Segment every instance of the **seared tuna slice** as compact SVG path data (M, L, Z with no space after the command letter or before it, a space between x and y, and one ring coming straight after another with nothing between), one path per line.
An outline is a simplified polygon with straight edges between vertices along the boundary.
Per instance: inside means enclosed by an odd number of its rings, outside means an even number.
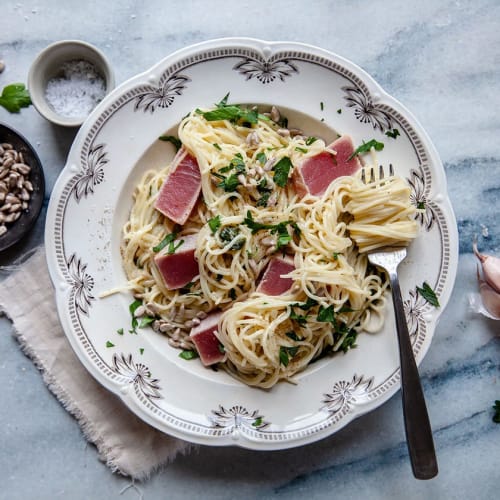
M180 236L175 242L175 247L183 240L182 244L176 248L175 252L170 254L168 253L155 256L154 260L162 276L167 288L171 290L178 289L183 287L194 279L199 273L199 267L194 255L196 247L196 243L197 235L191 235L187 236Z
M294 279L289 278L284 278L283 276L295 270L295 267L291 258L287 257L274 257L269 263L257 288L257 292L263 293L269 295L275 296L280 295L288 291L292 287Z
M208 366L223 361L225 357L220 341L216 337L214 332L218 330L218 324L222 314L221 312L212 312L197 326L193 327L190 333L190 336L194 343L203 365Z
M356 156L349 160L354 151L354 148L351 137L345 135L333 142L328 148L337 151L335 155L325 151L309 158L306 158L298 167L294 169L292 180L296 192L302 197L308 194L316 196L321 196L326 190L333 180L339 177L353 175L360 167L360 162Z
M198 198L201 188L201 173L196 159L192 156L183 148L181 148L174 159L172 167L165 180L161 188L155 203L155 208L176 223L182 225L186 222Z

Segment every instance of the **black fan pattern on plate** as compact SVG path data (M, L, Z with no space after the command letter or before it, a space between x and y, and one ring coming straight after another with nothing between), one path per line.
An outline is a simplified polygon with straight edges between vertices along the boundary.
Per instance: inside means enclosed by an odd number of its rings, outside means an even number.
M234 66L233 69L245 76L247 81L248 80L255 78L264 84L271 83L278 79L283 82L288 77L296 73L300 73L297 67L290 59L273 60L272 58L268 60L260 57L255 57L253 58L245 58Z
M176 97L182 94L186 87L186 84L192 80L184 75L176 74L167 79L165 75L160 79L158 87L148 85L141 87L140 92L135 99L135 110L143 109L145 112L149 110L152 114L157 108L168 108L174 101Z
M112 369L118 374L124 377L131 384L137 387L144 396L148 399L157 399L162 398L161 393L161 388L159 385L159 380L152 378L149 368L142 363L135 363L131 354L127 355L123 354L119 355L114 353L112 360Z
M94 279L86 271L87 265L82 263L81 259L76 256L76 254L72 254L69 258L67 264L68 273L72 283L71 284L72 291L76 308L81 312L87 315L92 301L95 299L91 292L94 287Z
M213 416L208 417L215 427L229 429L232 431L244 428L261 430L269 425L269 423L264 421L258 410L253 411L249 411L244 407L237 405L227 409L220 405L219 404L219 409L212 411Z
M95 187L104 181L104 166L108 163L107 154L105 150L105 144L98 144L89 150L85 160L86 168L75 177L76 181L73 187L75 197L78 202L84 197L94 193Z
M355 116L361 123L370 123L374 129L383 132L393 129L393 124L391 116L385 111L373 104L372 98L359 88L350 86L346 86L341 88L345 93L344 99L347 101L347 107L353 108Z
M332 391L329 393L324 395L323 401L324 405L322 408L332 414L335 414L343 410L348 411L353 403L359 402L367 397L373 383L373 378L366 379L362 376L355 375L351 381L340 381L334 384Z

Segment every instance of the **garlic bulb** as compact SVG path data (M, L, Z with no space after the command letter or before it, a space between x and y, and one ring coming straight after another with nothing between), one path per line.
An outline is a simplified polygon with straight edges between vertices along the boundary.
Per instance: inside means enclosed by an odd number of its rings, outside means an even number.
M473 243L473 249L474 253L481 263L484 279L488 285L492 288L498 293L500 293L500 258L483 254L478 251L476 240Z
M482 305L487 312L489 317L495 319L500 319L500 259L493 256L482 254L478 251L476 240L473 243L473 250L481 265L478 267L477 274Z

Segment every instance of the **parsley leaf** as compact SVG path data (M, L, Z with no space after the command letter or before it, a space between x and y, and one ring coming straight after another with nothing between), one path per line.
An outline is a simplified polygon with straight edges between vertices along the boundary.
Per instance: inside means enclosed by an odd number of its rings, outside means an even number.
M198 353L194 350L184 350L179 353L179 357L185 360L190 360L194 359L198 357Z
M240 183L237 174L231 174L230 176L226 178L224 176L223 180L216 186L221 188L226 192L230 192L235 191L238 186Z
M422 287L416 287L418 293L428 302L435 307L440 307L439 301L435 293L427 282L423 282Z
M256 205L258 207L267 207L268 201L271 194L270 192L264 192L259 200L257 200Z
M263 120L267 120L266 116L259 114L255 109L245 109L238 105L229 105L227 104L229 93L216 105L216 109L205 112L202 111L198 112L208 121L215 121L228 120L234 123L249 127L250 126L257 123L259 119Z
M286 367L289 363L291 357L292 358L296 355L299 348L299 346L282 346L280 347L279 356L280 364L282 364Z
M257 222L254 220L252 215L250 211L247 211L247 215L244 219L243 224L250 228L253 235L254 234L259 230L268 229L275 229L276 226L272 224L266 224Z
M140 318L140 319L138 327L141 328L143 328L151 324L155 319L156 318L148 316L144 316Z
M274 175L274 181L278 186L283 187L286 185L288 178L289 173L291 168L292 168L292 164L290 158L285 156L278 161L273 167Z
M250 211L247 211L247 215L242 223L251 229L252 234L254 234L260 230L270 230L274 234L278 234L277 243L277 250L288 244L292 240L292 236L288 232L287 225L290 224L294 229L294 233L298 236L300 236L300 230L295 222L289 220L281 222L277 224L266 224L255 221Z
M335 315L334 307L335 306L331 305L326 308L324 306L320 306L318 312L317 317L317 321L322 322L329 322L334 323L336 322Z
M208 224L213 234L217 231L221 224L221 219L220 215L218 215L208 220Z
M394 128L395 129L389 130L385 133L385 135L394 139L396 139L399 135L400 137L400 133L398 129Z
M2 94L0 96L0 106L2 106L10 112L13 113L18 113L21 108L31 106L31 99L29 93L24 84L20 83L14 83L7 86L3 88Z
M304 339L299 338L297 334L293 331L290 331L286 333L286 337L287 336L293 340L296 341L300 341Z
M316 300L309 297L308 297L305 303L295 303L290 305L293 307L298 307L303 310L306 311L307 311L313 307L313 306L317 305L317 301Z
M163 135L159 137L159 140L166 142L170 142L176 149L176 151L180 151L179 150L182 146L182 142L176 137L171 135L165 136L163 136Z
M240 233L239 227L235 226L225 226L220 232L220 239L223 241L228 242L232 241L236 239ZM231 245L230 250L238 250L242 248L245 244L246 238L242 237L244 238L239 238Z
M345 353L351 348L353 348L357 347L356 343L357 333L354 329L350 329L342 342L342 343L339 348L341 350ZM342 324L341 330L342 331L338 332L341 336L342 335L346 332L344 330L348 327L344 324Z
M264 165L267 161L267 160L266 156L264 152L259 152L256 156L257 161L262 165Z
M292 237L288 232L286 225L287 227L287 222L283 222L285 223L279 223L277 226L276 231L278 235L277 244L277 249L279 249L291 242L292 238Z
M177 237L177 233L176 232L172 232L166 236L165 237L159 244L152 249L155 253L159 252L168 245L172 243L176 238Z
M376 139L373 139L365 143L363 140L363 144L356 149L351 155L348 159L348 161L355 157L357 155L370 151L372 147L377 151L379 151L383 150L384 146L384 144L375 140Z

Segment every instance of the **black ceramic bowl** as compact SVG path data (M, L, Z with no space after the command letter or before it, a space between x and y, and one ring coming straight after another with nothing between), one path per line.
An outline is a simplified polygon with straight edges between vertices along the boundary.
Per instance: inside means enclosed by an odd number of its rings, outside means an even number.
M28 141L20 134L5 124L0 123L0 144L7 143L12 144L13 148L23 154L24 162L31 167L28 177L33 187L27 209L22 211L21 215L16 222L7 225L8 229L7 232L0 236L0 252L1 252L18 242L28 233L35 223L40 213L43 202L45 191L45 181L42 166L39 157Z

